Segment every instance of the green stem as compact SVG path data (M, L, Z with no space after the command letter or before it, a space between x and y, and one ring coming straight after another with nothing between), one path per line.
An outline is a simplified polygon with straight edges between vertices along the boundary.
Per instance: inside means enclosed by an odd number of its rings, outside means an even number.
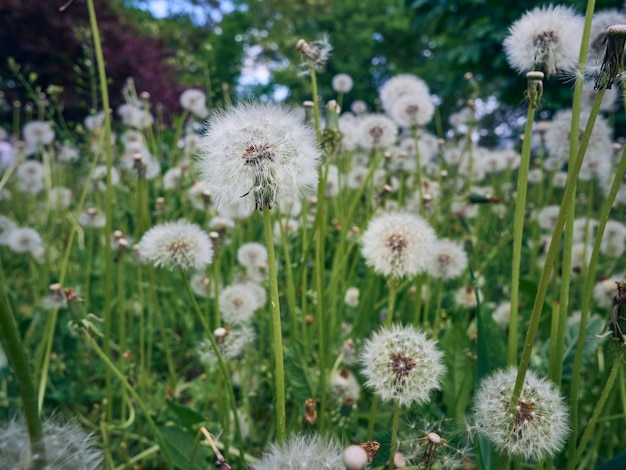
M281 318L276 265L276 259L273 241L270 210L268 206L264 204L263 211L263 216L265 237L268 254L268 267L270 294L272 333L274 348L275 374L276 411L277 440L280 445L286 439L286 416L285 393L284 365L283 352Z
M42 423L39 415L37 395L27 358L6 293L4 291L3 300L0 304L0 336L11 364L19 385L19 391L23 406L30 442L33 469L43 469L46 465L46 460L44 439Z
M507 352L507 365L513 365L517 363L518 345L518 317L519 295L519 287L524 221L524 216L526 208L526 200L532 139L532 131L535 111L535 107L531 104L528 109L521 155L521 161L518 175L517 192L515 207L514 229L512 263L511 299L509 329Z
M397 277L391 277L388 282L388 288L389 292L388 297L388 307L385 325L387 329L390 329L392 325L397 291L397 288L399 283Z
M419 139L417 126L412 126L412 135L414 143L416 160L416 183L418 187L419 199L419 204L418 206L421 211L423 204L422 191L423 193L422 175L422 171L421 156L419 148Z
M571 208L573 200L572 196L576 187L576 183L591 134L606 89L602 88L598 92L594 101L586 127L582 137L574 165L566 185L559 213L542 273L538 285L537 292L530 318L526 337L518 368L518 372L509 408L513 409L517 406L529 364L533 345L538 328L542 310L552 272L560 246L559 242L563 231L565 220Z
M111 238L112 228L112 212L113 196L112 169L113 153L111 139L111 130L110 105L108 91L108 83L105 70L105 64L94 4L94 0L87 0L88 11L98 71L100 88L104 115L104 141L106 152L107 181L105 195L105 214L106 218L105 229L105 248L104 252L105 266L103 310L105 327L105 334L104 351L108 357L110 354L110 336L111 314L112 288L113 283L112 268ZM111 371L107 369L105 380L107 385L107 391L111 386ZM109 401L107 412L107 421L112 420L112 401Z
M379 400L377 395L373 395L372 400L369 416L368 425L366 436L366 440L371 440L373 436L374 428L375 424L375 420L378 408Z

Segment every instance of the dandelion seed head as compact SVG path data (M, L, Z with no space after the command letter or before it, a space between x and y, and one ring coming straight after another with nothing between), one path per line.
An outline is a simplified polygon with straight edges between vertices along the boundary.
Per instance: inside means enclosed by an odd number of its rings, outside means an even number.
M59 418L54 417L43 420L44 445L46 455L45 470L80 470L101 468L103 459L102 452L98 449L94 435L86 433L75 421L63 421ZM27 428L23 418L14 418L0 426L0 468L7 469L24 469L31 468L33 462Z
M260 460L252 465L252 470L307 470L311 469L320 470L345 470L342 460L342 450L334 439L327 439L315 434L299 434L291 436L282 444L271 444Z
M213 256L213 247L209 236L198 225L182 220L156 225L145 233L140 241L139 252L140 258L157 267L164 267L168 269L180 268L184 270L190 270L199 271L205 269L207 265L211 263Z
M265 206L271 207L289 198L298 198L312 190L317 185L317 167L320 155L313 129L303 123L294 111L272 103L249 103L216 113L208 120L208 131L199 143L196 169L200 174L202 183L211 189L218 211L237 209L248 215L255 209L261 209Z
M384 328L375 333L362 347L360 358L363 374L367 379L366 386L373 388L383 400L396 400L400 406L408 407L412 405L425 403L430 400L430 392L438 388L445 369L443 362L443 353L436 347L436 342L428 339L425 333L411 326L394 325L391 329Z
M388 116L381 114L370 114L361 118L358 125L358 140L359 144L362 148L367 150L376 149L386 149L395 143L398 132L397 126Z
M460 244L447 239L442 239L436 243L432 252L428 269L429 274L435 278L447 280L457 278L464 272L467 267L468 261L467 255L464 248Z
M563 6L538 7L526 12L522 17L511 25L503 44L508 61L512 68L523 74L531 71L538 70L550 75L563 71L570 72L574 70L577 63L583 28L583 18L575 13L573 9Z
M540 461L556 454L563 446L569 432L568 421L568 411L563 399L554 384L538 377L531 370L527 371L518 404L515 410L509 410L509 405L517 374L515 367L496 372L482 380L474 399L474 409L470 422L470 432L486 437L501 453L531 461Z
M332 87L335 92L340 93L347 93L351 91L353 86L353 80L351 76L345 73L341 73L334 76L332 80Z
M378 273L388 276L402 277L415 275L425 271L428 265L431 253L436 243L436 235L431 226L419 216L402 213L380 215L372 219L362 236L362 253L368 265Z

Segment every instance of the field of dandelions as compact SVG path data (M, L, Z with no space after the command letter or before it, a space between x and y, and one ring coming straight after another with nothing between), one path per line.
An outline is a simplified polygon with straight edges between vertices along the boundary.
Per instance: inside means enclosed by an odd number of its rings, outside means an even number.
M623 141L613 137L614 116L624 112L621 100L626 12L606 11L584 17L564 6L532 9L512 25L503 46L513 72L526 75L528 88L520 90L521 125L501 149L478 146L480 90L469 73L475 92L443 123L426 81L409 73L392 76L381 86L377 104L350 96L354 76L326 76L323 65L333 57L327 38L297 42L313 98L321 81L331 81L336 94L303 103L238 102L210 110L204 90L190 89L181 94L182 116L155 116L155 104L129 80L123 92L127 103L109 113L95 111L74 127L58 119L56 100L40 92L29 106L11 103L0 132L0 339L0 469L311 469L626 468L626 375L623 367L626 241L626 161ZM572 105L540 120L542 91L546 86L571 89ZM100 57L96 16L91 15L96 57ZM97 71L103 83L106 71L100 58ZM343 97L351 97L351 109L342 109ZM104 110L110 98L100 87Z

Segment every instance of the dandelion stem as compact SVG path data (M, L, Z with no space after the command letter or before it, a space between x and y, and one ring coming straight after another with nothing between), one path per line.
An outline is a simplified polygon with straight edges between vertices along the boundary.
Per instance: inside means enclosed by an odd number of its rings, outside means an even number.
M104 346L106 355L110 354L111 308L113 279L112 272L112 258L111 248L112 218L113 189L112 178L112 165L113 155L111 139L111 121L109 109L110 107L107 80L105 69L105 64L94 4L94 0L87 0L88 11L98 71L101 95L104 114L104 141L106 152L106 168L105 213L106 218L105 227L105 247L104 251L105 267L104 290L103 310L105 322L105 339ZM113 408L110 372L107 368L106 377L108 406L107 411L107 421L112 419Z
M519 287L522 245L524 224L524 216L526 208L526 200L532 139L532 131L534 119L535 109L531 101L528 109L521 155L521 159L518 176L516 201L515 206L514 231L513 242L512 265L511 297L509 328L507 352L507 364L512 365L516 364L518 351L518 321Z
M263 214L265 237L268 253L268 266L270 295L272 330L272 336L274 347L275 375L276 411L276 416L277 438L279 444L285 441L286 435L286 421L284 367L282 336L281 319L275 254L273 240L270 210L268 206L264 205L263 210ZM321 328L324 325L317 325Z
M394 276L389 279L388 284L388 292L389 290L388 299L388 307L385 325L387 328L391 328L392 324L398 285L399 283L398 279Z

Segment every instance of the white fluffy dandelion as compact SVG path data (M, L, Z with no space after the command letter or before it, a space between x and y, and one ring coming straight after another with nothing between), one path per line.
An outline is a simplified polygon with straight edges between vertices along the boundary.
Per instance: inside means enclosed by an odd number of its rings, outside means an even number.
M241 245L237 251L237 259L241 265L248 269L255 269L264 268L267 266L268 256L267 248L262 244L255 242L249 242Z
M316 186L318 177L317 168L320 154L313 129L301 122L297 113L279 105L271 103L253 103L236 106L215 114L208 122L208 131L199 144L196 167L207 187L212 188L215 204L218 210L239 201L247 213L280 203L287 198L298 198Z
M44 444L46 456L45 470L72 470L95 469L101 467L103 458L101 450L97 448L97 443L93 434L88 434L75 422L64 422L57 418L49 418L43 421ZM23 420L14 418L0 426L0 469L27 469L32 467L32 457L27 428Z
M563 71L572 71L577 63L583 30L583 18L572 9L564 6L548 6L535 8L525 13L520 19L513 23L503 44L506 55L511 67L521 73L538 70L550 75Z
M249 284L238 283L229 286L223 289L219 295L219 305L223 321L227 324L244 324L248 322L256 310L261 307L260 299L250 287Z
M394 325L391 329L383 328L366 341L362 348L360 359L363 374L367 379L366 386L373 388L383 400L396 400L400 406L406 407L416 404L422 404L430 401L430 392L439 388L440 381L445 371L445 367L443 363L443 354L437 347L436 342L427 338L424 332L412 326L406 326Z
M255 341L256 336L252 327L245 325L240 325L235 328L230 329L224 328L219 328L214 331L214 339L223 358L231 360L236 359L242 356L246 347L247 347ZM201 362L211 364L217 363L217 357L210 341L206 339L197 344L197 351Z
M199 271L205 269L207 265L211 263L213 256L213 247L209 237L198 225L182 220L175 222L160 224L153 227L144 234L140 242L139 254L142 259L158 267L164 267L169 269L180 268L187 270Z
M436 243L436 235L431 226L419 216L406 213L396 213L392 214L383 214L372 219L362 236L362 253L368 265L372 267L378 273L388 276L404 277L419 274L427 269L430 257Z
M0 245L8 245L9 236L12 231L17 228L17 224L11 219L3 215L0 215Z
M283 444L272 444L260 460L252 464L252 470L307 470L311 469L322 470L345 470L342 460L342 449L334 439L323 438L316 434L299 434L289 437Z
M351 76L345 73L341 73L336 75L332 79L332 87L335 92L340 93L347 93L351 91L353 86L353 80Z
M358 140L359 144L362 148L367 150L376 149L385 149L393 145L396 141L398 132L397 125L388 116L381 114L370 114L361 118L358 124Z
M568 421L568 411L563 399L555 385L547 380L537 377L531 370L527 372L517 407L510 411L509 406L517 374L517 369L511 368L496 372L482 380L474 400L474 410L469 422L469 430L486 438L503 454L525 460L540 461L556 454L563 446L569 432Z
M43 246L43 242L41 237L35 229L27 227L21 227L19 228L15 228L9 232L6 243L14 252L21 253L30 253L34 255L40 252L40 250Z
M429 89L425 82L420 78L411 74L399 74L386 81L379 90L379 94L382 106L387 113L391 113L393 107L395 106L396 102L404 97L411 96L429 97Z
M436 242L432 252L428 269L429 274L435 278L447 280L457 278L464 272L468 264L468 260L467 255L462 245L453 241L447 239L443 239Z
M388 111L390 116L399 126L408 127L422 126L428 124L433 118L435 107L430 98L427 86L424 90L420 90L410 94L399 97Z
M206 118L208 114L208 110L206 106L206 95L203 91L196 89L187 89L180 94L180 101L181 107L189 111L197 117L202 119Z

